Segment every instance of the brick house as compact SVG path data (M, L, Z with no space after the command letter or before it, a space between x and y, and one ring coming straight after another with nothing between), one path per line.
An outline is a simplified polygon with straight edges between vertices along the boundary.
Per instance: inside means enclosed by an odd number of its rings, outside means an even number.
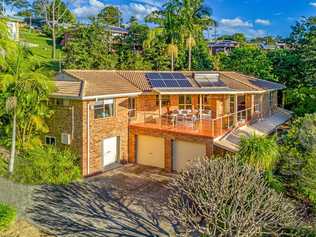
M57 89L51 96L49 103L55 109L55 113L48 123L50 131L45 137L45 143L70 148L78 154L81 160L82 174L86 176L101 172L108 166L121 161L136 163L162 168L168 171L174 171L181 170L189 160L197 156L210 156L214 153L230 149L219 143L220 139L239 128L261 121L275 128L288 120L290 116L285 116L286 112L278 106L282 100L279 92L285 88L283 85L247 76L234 72L156 72L134 71L80 70L66 70L56 76L55 84ZM273 121L269 123L269 118L278 118L277 122Z

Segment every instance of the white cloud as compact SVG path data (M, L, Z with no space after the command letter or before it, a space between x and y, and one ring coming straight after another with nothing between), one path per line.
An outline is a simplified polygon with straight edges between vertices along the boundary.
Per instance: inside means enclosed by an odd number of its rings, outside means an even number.
M124 17L127 19L131 17L131 16L135 16L138 20L142 20L153 11L158 10L158 7L151 5L139 3L131 3L124 5L120 5L119 7L122 12L124 12Z
M78 4L73 11L76 16L80 18L84 18L97 15L106 5L100 1L96 0L89 0L89 3L83 6L80 5L82 4Z
M253 24L247 21L243 21L241 18L237 17L233 19L221 19L219 22L220 25L228 27L252 27L253 25Z
M309 5L316 8L316 2L310 2Z
M256 19L255 22L257 24L266 26L271 25L271 24L270 20L262 19Z
M236 33L243 33L248 38L261 37L267 35L266 31L259 29L255 29L253 23L250 22L246 20L242 20L240 17L238 17L231 19L222 19L218 21L219 23L217 30L218 35L230 35Z

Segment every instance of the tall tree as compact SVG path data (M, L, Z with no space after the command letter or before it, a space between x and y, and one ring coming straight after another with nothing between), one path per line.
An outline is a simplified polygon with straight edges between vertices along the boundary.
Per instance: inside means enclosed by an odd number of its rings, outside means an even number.
M51 34L53 47L52 48L52 58L56 60L56 39L58 34L65 24L71 24L75 23L76 19L73 13L69 10L68 6L69 6L71 2L65 2L61 0L35 0L37 1L33 2L34 10L36 14L45 18L46 24Z
M23 10L29 7L29 5L30 5L28 0L3 0L6 6L9 6L11 8L10 11L13 11L14 9L19 11L22 10Z
M101 10L101 11L97 16L97 21L106 25L115 26L119 26L120 28L122 21L122 14L118 7L112 6L106 6L105 8Z

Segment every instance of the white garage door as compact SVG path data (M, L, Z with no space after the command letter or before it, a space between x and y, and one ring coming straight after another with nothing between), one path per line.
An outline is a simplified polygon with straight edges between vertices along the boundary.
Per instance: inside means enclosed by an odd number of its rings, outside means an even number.
M106 166L115 163L117 160L117 144L118 138L116 137L112 137L110 138L104 139L102 142L103 163L103 166Z
M153 167L164 168L164 140L163 138L148 136L143 135L139 135L137 138L137 163L143 165L151 166Z
M180 171L185 168L187 163L193 160L194 158L199 157L205 156L206 152L206 145L204 144L195 143L177 140L174 142L173 153L173 170L178 171Z

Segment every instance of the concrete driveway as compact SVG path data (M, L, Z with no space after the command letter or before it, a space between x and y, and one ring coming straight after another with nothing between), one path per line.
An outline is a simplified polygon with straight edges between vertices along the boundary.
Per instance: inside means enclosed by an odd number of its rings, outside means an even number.
M35 223L56 236L162 236L175 236L176 224L170 219L168 210L166 206L167 199L169 194L165 186L171 178L160 170L136 165L128 165L82 182L66 186L46 186L42 187L36 191L33 197L34 205L28 213L28 217Z

